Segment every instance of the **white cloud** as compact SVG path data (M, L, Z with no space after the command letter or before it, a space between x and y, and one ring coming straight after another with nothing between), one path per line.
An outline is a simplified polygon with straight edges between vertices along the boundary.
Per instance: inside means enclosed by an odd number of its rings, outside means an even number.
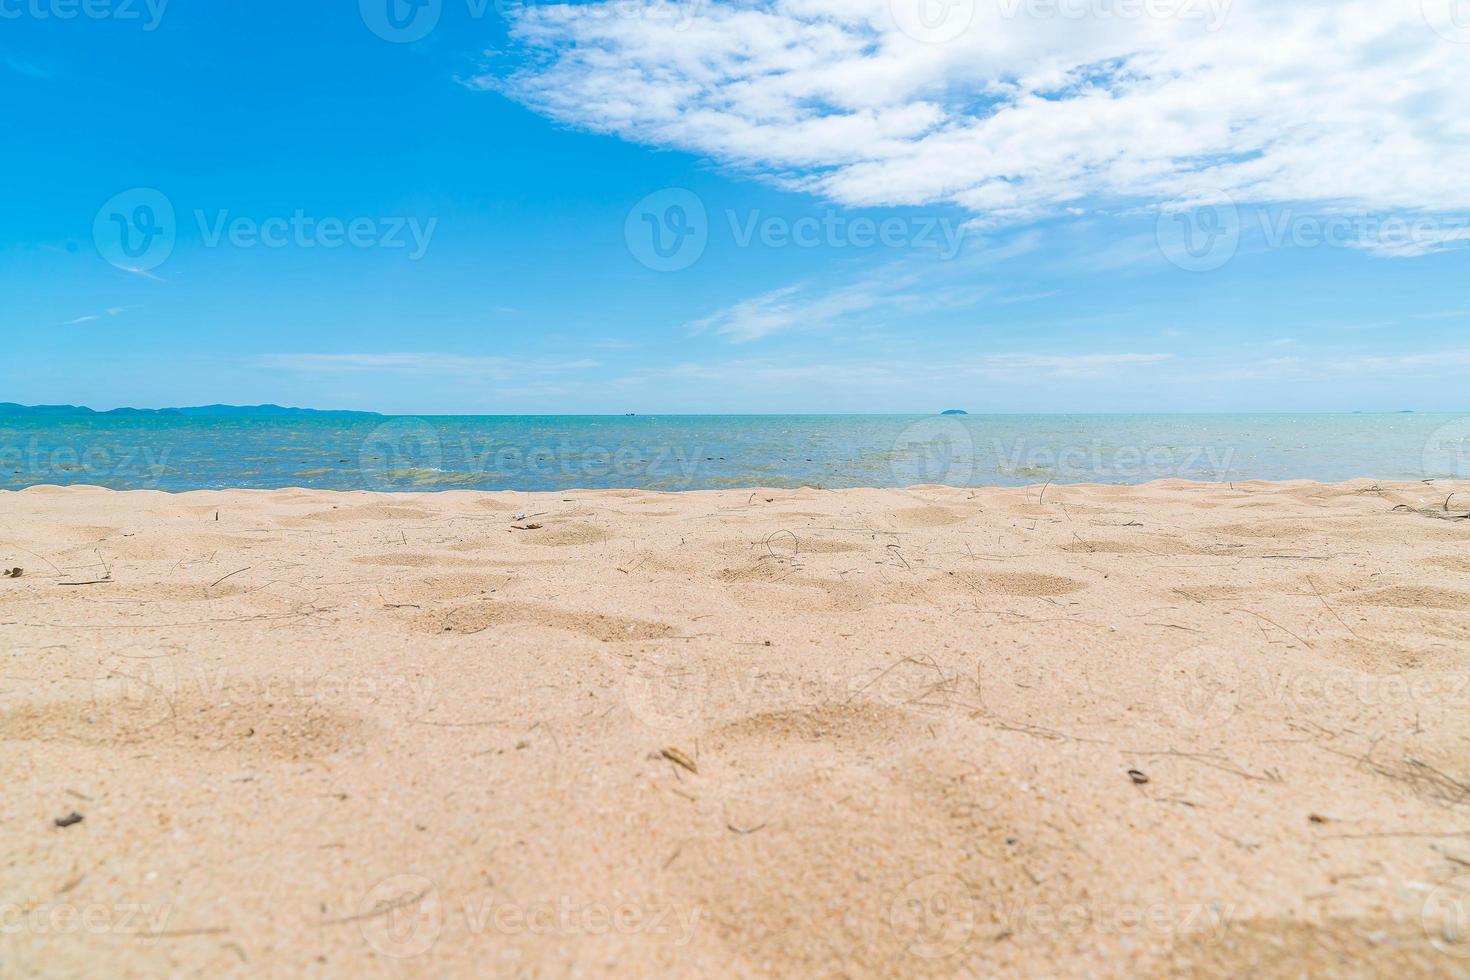
M1056 291L1002 294L984 280L994 274L996 265L1031 254L1042 246L1040 234L1030 231L999 241L981 244L961 260L935 262L922 254L868 268L835 285L802 283L784 286L741 301L686 325L695 333L711 333L739 344L790 331L827 329L838 326L848 329L861 329L871 321L880 325L896 316L910 318L921 314L967 308L986 298L999 306L1023 303L1055 295Z
M728 382L732 379L757 388L818 383L853 387L921 384L928 388L982 379L991 383L1020 384L1078 378L1121 378L1129 370L1154 368L1174 359L1169 353L1034 353L1020 352L909 359L751 358L702 363L685 363L657 373L666 379L690 382Z
M43 81L47 81L55 79L58 73L51 66L34 61L18 58L12 55L7 54L3 56L3 63L11 70L26 77Z
M737 358L685 363L616 380L615 385L649 384L662 391L684 387L729 387L775 395L793 390L874 394L897 393L910 400L918 392L959 396L997 391L1079 395L1091 411L1105 407L1112 393L1136 392L1141 386L1166 387L1198 394L1229 394L1231 386L1243 381L1318 382L1341 384L1346 379L1369 381L1393 374L1421 378L1462 375L1470 362L1470 350L1453 349L1377 355L1354 353L1228 357L1215 353L1182 354L1141 351L1110 352L1074 351L977 353L952 350L927 356L887 358L835 358L825 355Z
M979 373L998 378L1026 377L1040 375L1055 377L1093 376L1110 373L1123 368L1161 364L1172 359L1174 355L1166 353L1091 353L1087 354L997 354L981 358L972 368Z
M397 352L393 353L306 353L262 355L251 360L253 366L269 369L311 374L346 373L366 373L484 377L499 380L519 380L531 376L554 375L600 367L599 362L587 359L572 361L527 360L493 356L476 356L442 353Z
M1330 358L1323 361L1322 366L1329 371L1344 373L1363 373L1412 372L1425 375L1438 371L1445 371L1460 374L1470 365L1470 349L1451 349L1428 352L1410 352L1382 355L1358 355Z
M1339 353L1334 352L1240 360L1233 362L1213 359L1216 368L1189 374L1189 379L1197 383L1216 381L1306 380L1337 380L1344 377L1366 376L1374 380L1393 375L1411 376L1424 380L1439 376L1460 377L1470 365L1470 349L1448 349L1431 351L1413 351L1388 354Z
M922 43L898 29L890 0L710 0L693 3L617 0L590 4L524 4L512 18L513 36L532 64L506 77L478 76L465 84L499 89L558 120L652 145L685 149L848 206L952 204L993 225L1099 209L1151 208L1170 201L1309 204L1324 212L1351 209L1418 215L1470 214L1470 117L1463 100L1470 87L1470 46L1449 41L1428 24L1418 0L1178 0L1129 4L1113 0L977 0L973 23L949 43ZM1099 11L1166 9L1175 16L1098 16Z
M64 326L75 326L101 320L103 316L110 317L116 316L135 308L130 306L108 307L102 314L86 315L80 316L60 324Z
M821 291L804 286L788 286L742 301L689 325L694 332L709 331L738 343L760 339L776 333L799 329L822 329L844 321L851 325L854 317L883 308L903 307L907 298L917 303L920 297L904 295L903 288L914 280L881 283L873 279Z
M118 266L123 272L161 283L167 283L169 280L148 270L140 268Z

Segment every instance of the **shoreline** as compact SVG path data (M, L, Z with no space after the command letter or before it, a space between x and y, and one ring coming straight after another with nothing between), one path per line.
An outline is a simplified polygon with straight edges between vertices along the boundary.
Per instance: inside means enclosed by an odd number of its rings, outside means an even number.
M406 492L460 490L562 493L571 488L733 491L754 486L850 488L940 485L1016 487L1058 481L1074 485L1135 485L1169 479L1215 482L1304 479L1333 483L1373 474L1377 479L1402 480L1469 475L1461 458L1470 419L1451 415L1215 416L879 416L500 419L332 418L300 424L288 418L245 423L187 418L165 426L128 421L74 426L43 422L20 428L0 426L0 487L67 484L178 491L247 487Z
M1470 951L1443 917L1470 850L1463 828L1470 797L1470 521L1435 519L1470 483L1362 481L1033 485L1029 488L650 491L138 491L45 487L0 493L0 570L24 569L0 581L0 829L10 861L0 893L0 955L21 972L239 970L473 974L488 958L510 971L747 974L1234 975L1281 966L1315 975L1466 976Z
M376 489L372 488L338 489L294 485L264 488L230 486L186 489L133 488L121 489L94 484L37 484L15 489L0 489L0 496L60 492L127 494L162 494L171 498L195 494L272 494L377 495L393 497L464 495L469 497L515 495L531 497L553 497L558 495L645 494L675 498L746 493L847 493L851 492L900 493L947 491L998 493L1035 493L1045 486L1085 491L1110 490L1167 490L1253 488L1268 490L1307 487L1361 490L1365 492L1376 486L1406 489L1420 484L1465 488L1454 492L1470 492L1470 478L1438 477L1424 479L1417 484L1401 479L1360 476L1328 481L1307 478L1218 480L1164 477L1136 483L1120 482L1038 480L1029 484L956 485L937 483L922 483L898 488L878 485L831 487L812 486L788 487L752 484L737 487L664 490L635 486L605 487L572 487L556 490L532 489Z

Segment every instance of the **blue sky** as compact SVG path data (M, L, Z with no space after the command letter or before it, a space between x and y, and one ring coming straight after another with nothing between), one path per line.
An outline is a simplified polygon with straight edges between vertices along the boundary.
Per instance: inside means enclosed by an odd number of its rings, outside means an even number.
M79 0L0 0L0 127L5 179L0 199L0 400L101 407L264 402L402 413L843 412L1464 410L1470 385L1470 191L1466 187L1470 38L1411 3L1364 4L1322 3L1183 0L1170 17L1100 19L1085 3L1066 16L1024 0L984 2L954 31L920 37L901 0L697 0L521 7L492 0L219 3L100 0L84 15ZM415 40L387 26L390 2Z

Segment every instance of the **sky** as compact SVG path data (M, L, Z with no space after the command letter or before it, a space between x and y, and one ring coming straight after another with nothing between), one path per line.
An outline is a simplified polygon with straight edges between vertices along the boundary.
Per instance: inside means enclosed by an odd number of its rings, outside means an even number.
M556 5L505 0L251 0L0 0L0 401L146 407L268 403L413 414L993 412L1464 411L1470 402L1470 0L614 0Z

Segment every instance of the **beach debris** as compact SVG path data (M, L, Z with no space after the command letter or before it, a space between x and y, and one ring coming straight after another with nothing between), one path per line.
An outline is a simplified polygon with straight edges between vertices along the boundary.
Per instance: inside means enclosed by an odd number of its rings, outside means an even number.
M769 824L763 823L756 826L746 829L738 827L733 823L727 821L727 829L734 833L744 836L753 834L765 828Z
M776 557L776 553L772 547L772 541L782 535L789 536L793 544L793 548L792 555L800 555L800 540L795 533L787 529L782 529L773 532L766 537L764 544L768 554L772 557Z
M3 577L8 578L18 578L22 577L24 571L23 568L17 567L6 569L3 572Z
M66 816L55 818L54 823L56 827L64 829L82 822L85 818L79 813L74 811Z
M1321 814L1315 813L1311 813L1308 817L1309 822L1315 824L1324 824L1328 822L1329 818Z
M249 566L236 570L225 575L210 584L207 588L214 588L226 580L234 576L251 570L253 566Z
M532 523L534 524L517 525L513 525L512 529L520 531L533 531L543 529L544 525Z
M1470 520L1470 512L1461 513L1448 511L1447 509L1439 510L1431 508L1415 508L1408 505L1401 504L1392 509L1397 513L1412 513L1433 519L1453 521ZM1444 503L1447 508L1449 500Z
M685 753L679 749L670 747L664 749L660 752L661 757L693 773L698 774L697 764Z
M1127 774L1135 785L1141 785L1148 784L1151 778L1145 773L1136 769L1130 769Z
M1442 846L1435 844L1431 844L1430 849L1438 853L1449 861L1462 866L1470 867L1470 857L1462 853L1455 853L1448 850Z

